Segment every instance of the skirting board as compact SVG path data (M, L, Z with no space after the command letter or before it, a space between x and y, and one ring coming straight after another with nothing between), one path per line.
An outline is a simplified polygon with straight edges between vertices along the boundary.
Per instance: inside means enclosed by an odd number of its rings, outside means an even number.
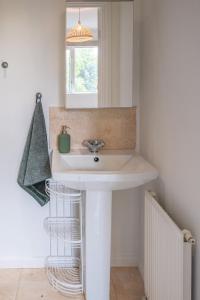
M111 259L111 266L114 267L138 267L139 263L138 261L138 257L137 255L127 254L129 255L125 254L127 255L123 254L125 255L115 256L113 255Z
M26 257L22 258L16 257L4 257L0 258L0 269L7 268L44 268L45 264L45 257Z
M142 263L140 263L138 267L142 278L144 281L144 264Z

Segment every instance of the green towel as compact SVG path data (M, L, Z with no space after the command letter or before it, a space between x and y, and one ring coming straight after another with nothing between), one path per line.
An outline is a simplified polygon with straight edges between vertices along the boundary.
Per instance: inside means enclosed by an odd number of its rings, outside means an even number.
M51 172L49 159L47 139L46 129L44 116L41 101L37 101L34 112L25 147L20 167L17 181L20 186L27 192L42 206L46 204L49 200L49 198L45 192L45 180L51 177Z

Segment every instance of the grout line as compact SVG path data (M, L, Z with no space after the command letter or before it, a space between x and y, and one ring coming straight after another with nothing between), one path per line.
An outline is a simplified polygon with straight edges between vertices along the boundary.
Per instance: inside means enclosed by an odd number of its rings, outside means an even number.
M17 286L15 295L14 300L17 300L18 293L21 281L22 271L22 269L20 269L19 276L17 283Z

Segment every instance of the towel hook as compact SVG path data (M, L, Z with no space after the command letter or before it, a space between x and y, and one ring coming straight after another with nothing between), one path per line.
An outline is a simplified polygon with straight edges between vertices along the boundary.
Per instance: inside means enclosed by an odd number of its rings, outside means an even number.
M1 62L1 66L3 69L7 69L8 67L8 62L7 61L3 61Z
M37 93L36 94L36 103L41 102L42 96L43 95L39 92Z

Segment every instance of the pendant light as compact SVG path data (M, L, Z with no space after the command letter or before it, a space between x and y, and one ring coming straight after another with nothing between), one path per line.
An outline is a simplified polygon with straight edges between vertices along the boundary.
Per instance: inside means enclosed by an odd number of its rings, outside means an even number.
M68 32L66 40L67 42L76 43L84 42L89 41L93 39L93 35L91 30L88 28L82 25L80 19L80 7L79 9L79 16L78 23Z

